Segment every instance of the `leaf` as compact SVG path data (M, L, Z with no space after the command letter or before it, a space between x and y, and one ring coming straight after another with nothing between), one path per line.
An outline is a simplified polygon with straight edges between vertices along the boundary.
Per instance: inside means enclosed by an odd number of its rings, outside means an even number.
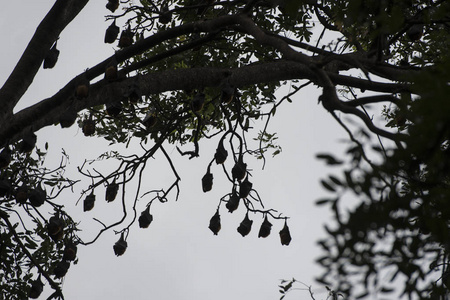
M343 162L338 160L333 156L329 154L321 153L316 155L316 158L321 160L325 160L325 163L329 165L339 165L343 163Z
M354 181L353 180L350 172L348 171L346 171L344 172L346 180L348 187L351 187L349 188L354 189L355 185Z
M293 18L297 16L301 6L301 1L295 0L286 0L284 10L288 16L293 17Z
M369 294L369 292L364 292L366 293L363 293L357 296L355 299L361 299L367 297Z
M335 188L329 184L329 183L324 180L321 180L321 183L324 188L332 192L336 192Z
M36 243L32 242L33 243L27 242L24 244L26 248L31 249L33 250L37 248L38 246Z
M315 280L319 283L326 286L331 284L328 282L323 278L316 278Z
M342 186L342 182L336 177L332 175L329 176L329 177L331 181L337 185Z
M328 203L333 201L334 200L327 198L323 198L325 199L320 199L315 202L315 203L317 206L321 206Z
M394 289L392 288L383 287L380 291L382 293L390 293L394 291Z

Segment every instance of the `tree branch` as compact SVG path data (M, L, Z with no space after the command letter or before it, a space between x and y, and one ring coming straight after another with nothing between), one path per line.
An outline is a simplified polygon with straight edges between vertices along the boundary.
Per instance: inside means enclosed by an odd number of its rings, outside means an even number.
M200 68L169 70L142 75L138 78L132 77L117 82L109 83L103 80L90 86L90 97L72 102L72 109L79 111L90 107L104 104L112 100L107 96L108 89L126 90L127 86L137 81L143 94L147 95L176 90L186 90L219 86L225 77L228 77L231 85L237 88L255 84L294 79L308 79L320 85L317 79L317 74L309 67L303 64L290 61L279 60L277 61L246 66L239 68ZM6 125L0 127L0 148L9 141L19 140L26 130L36 131L44 127L58 123L60 115L68 108L64 104L73 97L76 79L74 79L52 97L44 100L15 114ZM332 73L327 73L333 83L368 90L379 92L397 93L408 89L408 84L383 83Z
M15 238L17 242L20 246L22 250L25 254L30 260L37 269L38 269L39 273L43 275L49 283L51 287L55 290L55 293L59 295L63 298L61 289L58 284L53 281L50 277L49 275L35 259L25 246L15 230L13 226L9 220L9 216L5 213L1 212L3 213L0 213L0 217L4 220L9 230L11 231Z
M78 14L82 10L89 0L57 0L49 12L41 22L19 61L2 88L0 90L0 101L2 108L0 115L5 114L12 114L12 110L31 84L41 65L48 51L64 29Z

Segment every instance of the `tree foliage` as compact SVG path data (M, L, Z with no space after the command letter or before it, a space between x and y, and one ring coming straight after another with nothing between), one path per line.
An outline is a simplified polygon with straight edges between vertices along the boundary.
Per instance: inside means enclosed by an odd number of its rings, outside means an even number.
M447 294L450 212L448 208L450 108L448 103L449 87L450 5L448 1L378 0L327 1L301 0L249 0L211 1L175 0L105 1L105 43L116 44L114 53L105 53L105 59L76 76L56 93L21 110L14 110L37 73L58 63L57 39L64 38L64 29L86 5L87 0L57 0L39 26L12 73L0 90L0 167L0 243L2 296L6 299L37 298L42 290L43 277L54 290L53 298L62 297L61 280L76 257L77 246L91 244L106 231L116 227L120 237L113 247L115 255L124 255L128 245L126 240L136 218L140 227L147 228L153 220L150 210L151 203L168 201L169 197L178 198L180 177L164 145L175 144L180 154L191 159L199 156L202 139L216 139L218 147L215 153L205 153L212 158L203 178L198 179L205 193L213 188L215 165L223 165L223 173L230 183L230 192L221 198L208 226L215 235L221 230L220 215L224 205L229 212L244 206L248 213L237 230L243 237L250 232L252 225L248 212L261 214L265 217L257 236L266 238L271 232L272 221L285 221L279 236L283 245L288 245L291 239L286 216L264 206L250 179L248 157L254 156L265 160L268 153L275 155L282 151L268 127L279 106L289 101L311 83L321 88L320 103L349 135L348 157L340 158L324 152L316 157L331 166L341 166L343 173L322 180L322 186L334 196L317 201L319 205L329 205L335 216L335 224L326 226L328 237L319 242L325 254L318 260L326 272L317 280L343 295L362 298L375 293L390 293L401 280L400 294L415 298L443 297ZM116 164L112 170L102 171L95 168L95 160L88 160L78 169L90 182L80 196L85 211L91 210L103 191L107 202L122 201L124 212L122 219L103 228L93 240L84 242L78 234L79 227L58 200L58 194L78 183L65 175L67 155L56 169L48 169L45 164L47 142L43 150L36 147L40 129L56 124L66 129L76 122L86 137L100 137L114 144L139 144L143 153L129 156L107 151L97 160L106 159ZM142 175L155 153L163 153L176 179L166 187L142 187ZM137 189L134 201L125 201L125 188L132 186ZM252 123L263 122L263 130L255 136L249 136ZM349 208L343 203L353 192L361 202ZM136 204L139 199L147 199L147 206L137 218ZM136 213L131 224L124 224L127 206ZM290 83L290 91L280 96L281 86ZM348 115L359 122L356 127L346 120ZM373 116L370 107L384 118L383 122ZM382 280L387 271L394 283ZM42 211L52 211L50 218Z

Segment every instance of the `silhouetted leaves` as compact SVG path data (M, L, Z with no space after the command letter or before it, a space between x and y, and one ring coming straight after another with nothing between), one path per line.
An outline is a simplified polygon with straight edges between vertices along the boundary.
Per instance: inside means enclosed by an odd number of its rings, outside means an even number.
M316 157L317 159L324 160L326 164L331 165L341 165L343 162L339 160L336 159L333 155L329 154L317 154Z

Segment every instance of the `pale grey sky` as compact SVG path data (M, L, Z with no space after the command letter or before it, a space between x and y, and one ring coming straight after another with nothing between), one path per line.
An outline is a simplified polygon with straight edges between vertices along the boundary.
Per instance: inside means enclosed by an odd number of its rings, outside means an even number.
M325 235L322 224L331 216L327 209L314 207L314 201L327 194L320 188L319 179L334 171L313 158L317 152L342 152L343 145L338 141L346 135L333 119L317 103L318 90L311 86L297 95L292 104L286 103L279 108L269 130L278 133L283 152L273 159L269 157L262 172L262 161L247 161L252 173L253 188L257 189L267 207L273 208L291 217L288 223L293 239L289 247L281 246L278 233L283 225L283 221L273 221L272 235L265 239L257 239L257 232L262 221L261 215L249 215L254 221L252 232L244 238L235 230L246 213L242 208L231 214L221 209L222 229L216 237L208 228L209 220L215 212L219 198L231 190L219 168L213 165L214 183L212 192L202 193L201 180L214 153L218 140L201 143L201 158L190 160L179 156L173 145L165 147L172 156L182 178L180 199L175 203L173 195L167 204L153 203L152 210L154 221L147 230L134 225L128 238L128 249L122 257L115 257L112 247L118 238L112 231L104 234L94 245L78 248L79 264L71 266L63 287L66 299L139 299L218 300L241 299L274 300L280 297L278 290L279 280L294 278L314 287L318 299L326 299L325 289L314 282L313 277L320 274L320 269L313 263L320 253L314 242ZM33 84L21 102L22 108L52 95L71 78L113 54L114 47L103 43L104 31L109 24L103 18L109 12L104 6L106 1L91 1L84 10L62 34L58 43L60 54L58 62L54 69L40 71ZM4 3L0 15L0 34L4 38L0 50L0 83L4 82L20 56L37 26L54 2L50 0L40 1L18 0ZM109 149L107 143L93 138L86 138L76 126L65 130L55 126L38 132L38 146L42 146L47 139L50 147L49 163L59 163L61 147L69 153L71 160L69 172L77 177L76 168L85 158L92 158ZM83 214L82 205L74 206L79 194L68 195L58 200L68 208L75 220L81 220L81 236L88 241L101 227L92 221L92 217L113 221L121 218L120 203L105 203L99 190L95 209ZM173 175L159 152L148 168L145 181L149 188L167 187L173 181ZM309 299L308 292L296 291L284 299ZM51 289L47 283L41 300L50 294ZM85 181L76 188L77 193L89 183ZM141 202L138 211L143 209L146 202ZM125 150L129 153L140 150L136 149ZM254 124L260 128L263 124Z

